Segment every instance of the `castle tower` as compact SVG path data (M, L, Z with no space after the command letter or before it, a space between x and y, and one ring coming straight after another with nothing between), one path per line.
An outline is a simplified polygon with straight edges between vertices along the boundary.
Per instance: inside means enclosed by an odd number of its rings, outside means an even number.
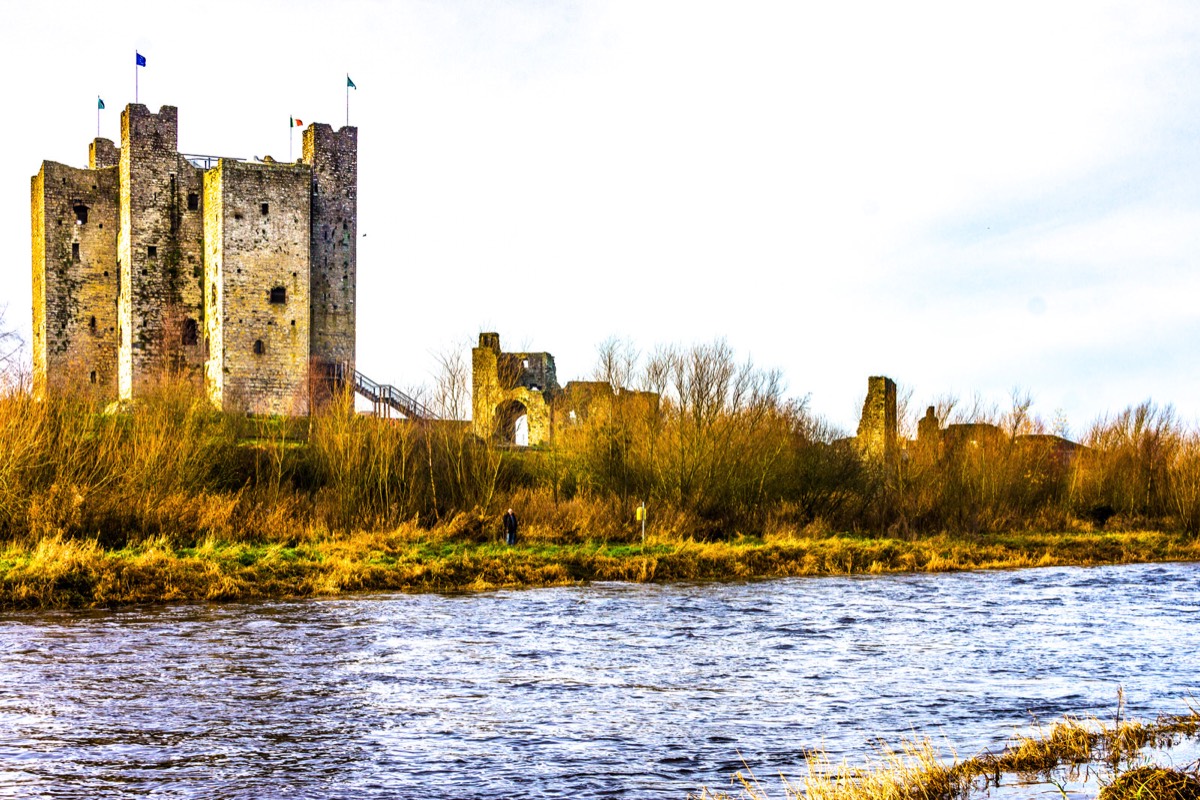
M310 355L314 377L342 376L352 380L356 357L357 147L357 127L346 126L335 132L328 124L311 124L303 133L303 162L312 168L311 233L311 296Z
M489 439L493 436L495 425L495 409L504 397L500 383L499 364L501 353L499 332L484 332L479 335L478 346L472 349L472 414L473 432L480 438Z
M304 164L251 163L223 159L204 174L205 322L205 345L209 354L204 377L209 398L221 408L263 414L306 415L309 406L310 218L311 170Z
M857 434L858 446L866 458L889 467L895 463L898 449L897 406L896 383L889 378L881 376L873 376L868 379L868 392L863 408Z
M203 220L201 204L202 173L177 152L177 108L164 105L156 115L140 104L129 104L121 115L122 142L119 165L120 221L117 244L119 397L126 400L168 374L199 381L205 358L199 330L203 311Z
M41 398L52 392L90 393L103 398L115 396L117 383L117 278L115 270L118 224L118 198L117 151L110 140L96 139L90 147L89 169L79 169L46 160L31 181L34 391Z

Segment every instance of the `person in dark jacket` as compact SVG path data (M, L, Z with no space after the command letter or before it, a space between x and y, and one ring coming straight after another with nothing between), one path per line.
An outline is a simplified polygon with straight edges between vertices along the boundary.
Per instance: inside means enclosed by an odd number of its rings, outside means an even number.
M503 526L506 537L506 543L510 546L515 545L516 541L518 526L517 518L512 509L510 507L503 517Z

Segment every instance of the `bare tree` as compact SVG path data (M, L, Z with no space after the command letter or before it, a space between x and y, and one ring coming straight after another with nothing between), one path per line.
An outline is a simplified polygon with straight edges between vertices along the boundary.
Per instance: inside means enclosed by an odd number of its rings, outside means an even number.
M23 341L16 331L8 325L6 318L7 305L0 305L0 370L6 370L10 367L15 365L19 358L19 354L23 345Z
M435 518L440 519L441 508L473 508L486 515L496 493L501 469L507 450L497 447L491 436L481 441L472 433L470 425L462 422L471 418L471 367L459 348L438 355L440 370L431 397L433 408L442 421L425 423L428 430L424 438L430 490Z

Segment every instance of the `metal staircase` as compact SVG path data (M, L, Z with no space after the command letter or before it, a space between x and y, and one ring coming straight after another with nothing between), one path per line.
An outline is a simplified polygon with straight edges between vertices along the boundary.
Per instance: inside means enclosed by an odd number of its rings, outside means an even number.
M425 405L403 392L390 385L381 385L371 380L362 373L354 370L354 390L374 404L377 415L385 413L384 409L389 409L397 412L409 419L435 420L440 418Z

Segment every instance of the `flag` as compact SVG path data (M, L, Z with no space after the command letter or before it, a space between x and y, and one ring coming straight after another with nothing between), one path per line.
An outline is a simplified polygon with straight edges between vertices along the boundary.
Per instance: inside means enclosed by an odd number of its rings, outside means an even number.
M98 97L98 107L97 105L98 110L102 110L105 109L105 104L103 100Z
M303 126L303 122L298 118L290 117L291 127L299 127Z
M145 67L147 62L145 57L139 53L140 52L135 51L136 62L136 66Z
M356 89L357 88L353 81L351 80L349 75L347 73L347 87Z

